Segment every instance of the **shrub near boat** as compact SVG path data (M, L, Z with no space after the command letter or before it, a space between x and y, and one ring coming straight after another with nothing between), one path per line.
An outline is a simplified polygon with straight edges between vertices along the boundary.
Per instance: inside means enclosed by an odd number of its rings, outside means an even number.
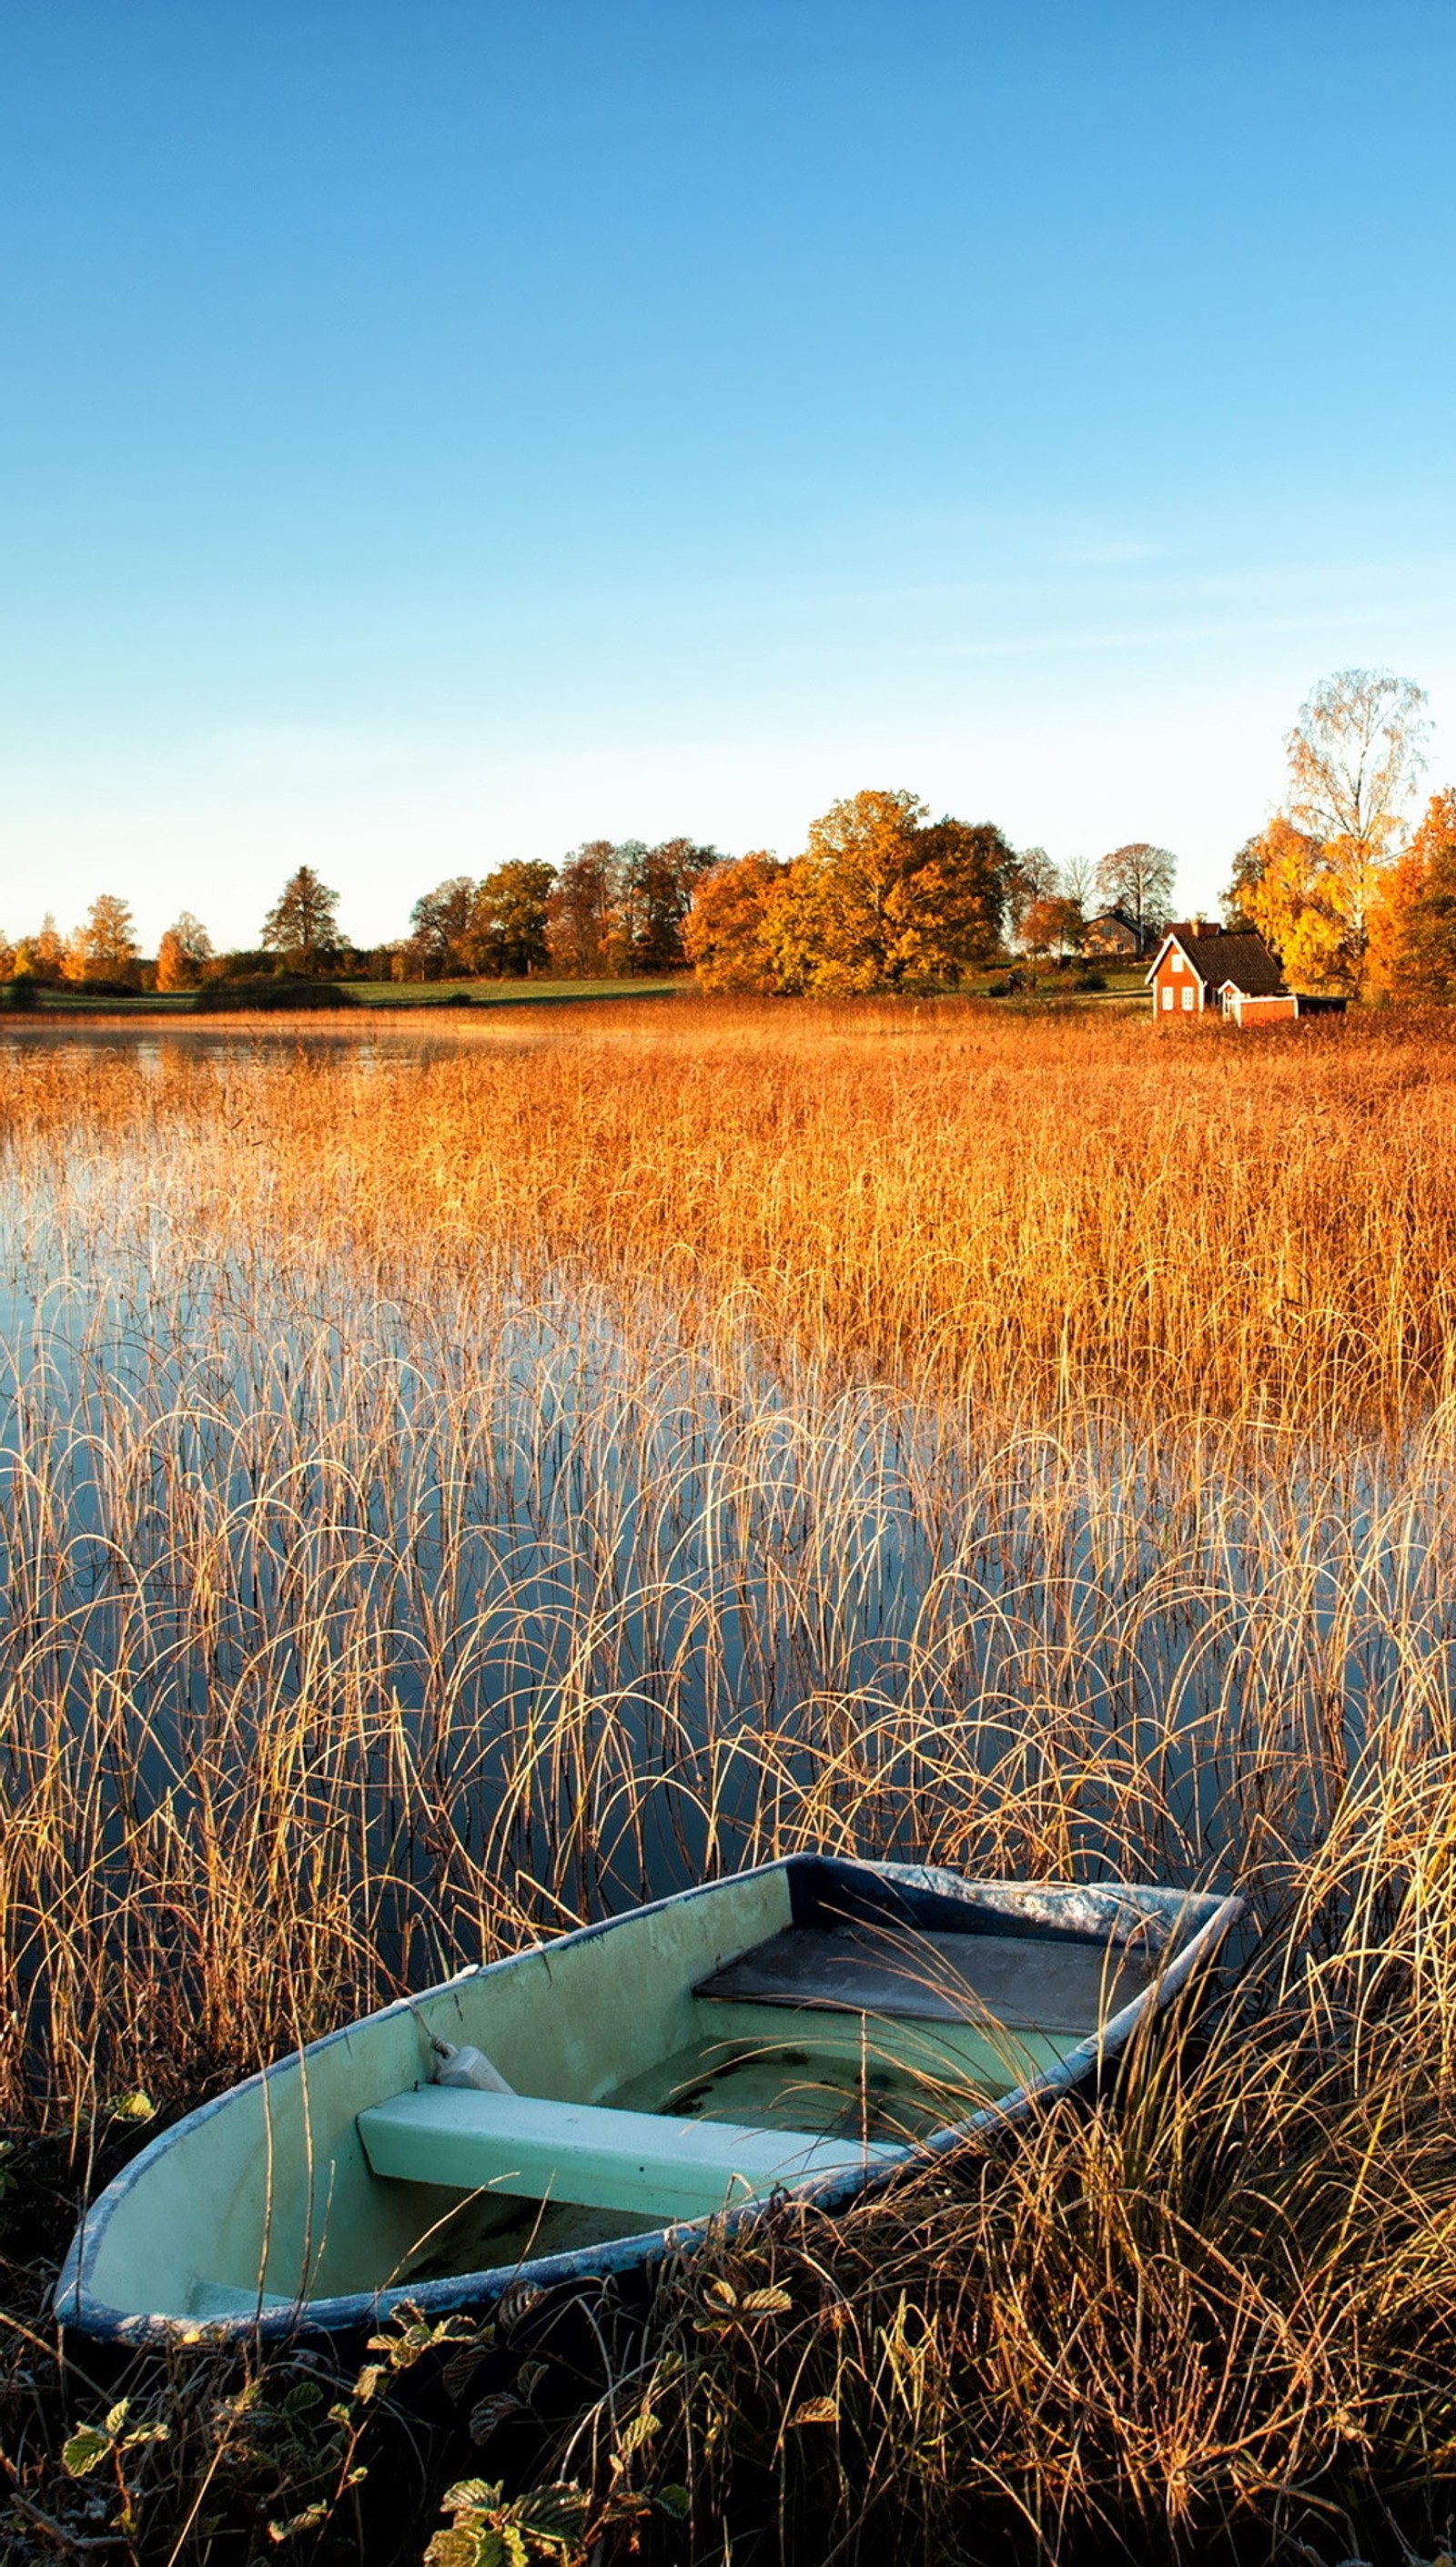
M207 2333L353 2332L407 2299L433 2313L488 2305L513 2283L563 2284L651 2262L680 2228L788 2190L834 2209L1045 2096L1089 2079L1215 1948L1241 1909L1237 1899L1144 1886L1096 1888L970 1883L943 1869L795 1856L682 1893L462 1975L317 2042L193 2114L153 2141L94 2205L76 2238L56 2295L62 2323L92 2337L158 2345ZM483 2054L481 2084L438 2083L439 2056L469 2047Z

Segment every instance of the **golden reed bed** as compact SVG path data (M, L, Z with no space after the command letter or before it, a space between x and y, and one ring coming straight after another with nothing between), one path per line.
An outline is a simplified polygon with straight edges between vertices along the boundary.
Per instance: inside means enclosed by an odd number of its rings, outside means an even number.
M436 1269L441 1258L571 1261L595 1281L652 1283L700 1312L739 1311L757 1338L914 1387L1115 1392L1164 1413L1214 1412L1310 1426L1380 1413L1398 1425L1423 1394L1450 1388L1456 1231L1456 1049L1445 1011L1407 1009L1271 1036L1153 1031L1139 1014L1016 1015L958 1003L837 1007L688 1002L411 1026L412 1063L391 1057L387 1077L350 1069L359 1017L339 1020L347 1057L331 1061L324 1024L298 1035L287 1082L249 1080L248 1066L158 1022L159 1072L140 1075L127 1054L75 1057L47 1031L0 1107L17 1152L168 1124L191 1135L242 1223L263 1219L268 1241L321 1219L365 1253ZM260 1019L258 1063L289 1049L289 1036ZM373 1019L388 1053L401 1044L399 1019Z
M0 1150L12 1371L0 1418L5 1576L0 2090L9 2127L66 2194L120 2147L127 2094L168 2111L384 1994L690 1868L820 1842L1021 1873L1113 1870L1244 1882L1263 1927L1238 1993L1203 2040L1139 2067L1119 2110L1050 2122L1012 2158L852 2218L834 2240L784 2224L673 2287L638 2370L558 2439L552 2463L614 2493L687 2483L708 2557L724 2523L801 2561L897 2541L927 2558L1096 2554L1109 2540L1175 2554L1435 2554L1456 2476L1456 1748L1451 1713L1456 1502L1450 1372L1456 1042L1445 1015L1402 1012L1253 1038L961 1006L682 1004L418 1028L136 1036L99 1049L28 1034L0 1055ZM136 2555L202 2555L196 2485L217 2452L175 2383L146 2411L177 2429L133 2458ZM53 2391L15 2392L14 2481L54 2517ZM11 2301L36 2306L49 2249L34 2231ZM317 2536L357 2537L341 2498Z

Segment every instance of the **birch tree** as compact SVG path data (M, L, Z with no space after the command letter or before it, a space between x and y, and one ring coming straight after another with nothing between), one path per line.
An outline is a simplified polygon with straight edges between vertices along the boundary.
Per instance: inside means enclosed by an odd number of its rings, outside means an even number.
M1385 671L1346 670L1329 676L1314 690L1286 740L1290 776L1289 817L1323 845L1329 901L1343 928L1350 988L1360 988L1368 945L1370 912L1382 868L1396 855L1404 832L1404 811L1424 765L1430 725L1423 715L1427 696L1412 682Z

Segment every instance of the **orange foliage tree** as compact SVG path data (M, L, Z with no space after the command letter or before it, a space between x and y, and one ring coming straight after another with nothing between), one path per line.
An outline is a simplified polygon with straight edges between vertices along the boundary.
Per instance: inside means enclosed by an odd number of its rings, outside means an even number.
M1281 814L1240 853L1235 895L1238 914L1261 933L1278 954L1290 985L1312 993L1349 991L1357 986L1361 957L1351 938L1349 921L1341 904L1339 872L1327 843Z
M884 990L928 990L957 984L969 969L994 958L1000 947L1017 859L1002 832L990 823L970 824L948 817L931 823L924 806L907 790L868 789L838 803L811 825L807 850L789 866L767 901L760 941L774 988L790 994L852 995Z
M159 992L187 991L200 985L206 963L212 958L212 945L206 930L192 914L184 911L159 939L156 961L156 987Z
M1410 880L1400 860L1404 807L1423 762L1427 730L1422 690L1386 672L1339 671L1314 689L1286 740L1290 774L1288 809L1240 851L1225 907L1232 922L1256 926L1280 956L1287 978L1299 990L1358 993L1367 977L1388 982L1393 916L1408 905ZM1370 950L1384 940L1378 959Z
M772 895L789 868L766 851L753 851L736 860L724 860L699 879L683 931L683 945L703 990L713 992L768 992L776 986L764 939L765 922Z
M1085 922L1080 902L1064 895L1051 895L1036 900L1023 912L1019 925L1020 943L1028 954L1034 956L1071 953L1079 950L1085 930Z
M28 958L27 969L42 981L55 981L63 976L67 946L57 927L53 914L47 911L37 934L24 941Z
M130 905L118 896L102 894L94 902L86 921L66 947L61 967L67 979L76 983L132 980L138 955Z
M1451 998L1456 996L1456 788L1448 786L1434 795L1409 845L1380 878L1369 917L1369 973L1376 986L1399 998Z

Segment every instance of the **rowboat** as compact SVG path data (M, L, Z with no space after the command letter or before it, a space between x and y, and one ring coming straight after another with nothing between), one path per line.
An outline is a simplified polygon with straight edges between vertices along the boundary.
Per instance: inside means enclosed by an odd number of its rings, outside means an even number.
M61 2322L85 2336L140 2347L366 2330L407 2301L428 2315L488 2308L514 2286L546 2288L639 2267L785 2192L831 2212L1097 2074L1213 1953L1242 1909L1238 1898L1145 1885L1055 1885L968 1880L946 1868L797 1854L697 1887L458 1975L298 2050L159 2134L95 2201L79 2228L56 2292Z

